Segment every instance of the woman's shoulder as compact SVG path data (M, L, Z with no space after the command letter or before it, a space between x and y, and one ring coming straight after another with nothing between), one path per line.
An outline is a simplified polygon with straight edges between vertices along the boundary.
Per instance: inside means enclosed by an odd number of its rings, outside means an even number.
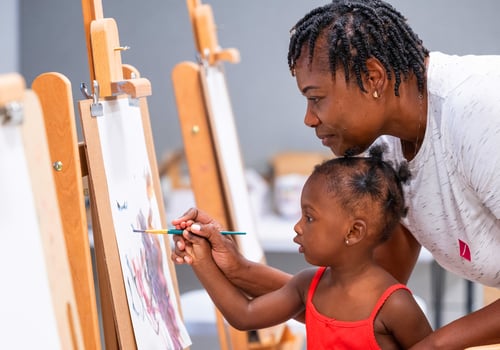
M483 88L487 85L489 80L493 85L497 84L500 73L500 55L452 55L440 52L430 52L427 79L427 85L429 94L439 96L442 98L447 97L454 92L461 94L469 88L474 92L477 88L475 82L480 81Z

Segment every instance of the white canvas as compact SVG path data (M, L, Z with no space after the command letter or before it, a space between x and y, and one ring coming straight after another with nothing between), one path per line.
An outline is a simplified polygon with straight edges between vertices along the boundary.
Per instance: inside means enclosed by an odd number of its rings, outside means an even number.
M245 257L253 261L262 261L264 253L258 238L259 237L256 226L246 181L239 143L229 96L224 74L218 66L208 66L205 71L205 92L208 97L208 106L211 124L221 169L229 196L235 221L236 230L248 232L246 236L239 237L240 247Z
M40 229L32 191L32 187L25 156L21 131L21 126L0 126L0 267L2 281L0 291L0 328L2 332L0 339L0 349L60 349L61 345L51 295Z
M136 105L129 105L128 98L109 101L103 101L104 117L98 117L98 127L114 225L130 313L138 350L170 349L175 350L183 349L190 345L191 341L180 316L172 277L169 270L167 254L162 235L134 233L132 228L148 229L162 227L158 205L153 186L151 170L147 152L140 110Z

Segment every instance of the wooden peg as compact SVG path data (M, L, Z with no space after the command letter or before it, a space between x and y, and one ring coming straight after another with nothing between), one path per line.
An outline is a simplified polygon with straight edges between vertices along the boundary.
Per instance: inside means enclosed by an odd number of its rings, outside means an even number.
M229 48L229 49L220 50L220 51L214 53L214 60L217 62L222 61L226 61L230 63L239 63L240 61L240 55L238 50L233 48Z
M114 97L121 94L127 94L133 98L137 98L149 96L152 94L152 90L150 81L145 78L134 78L111 83L111 90Z

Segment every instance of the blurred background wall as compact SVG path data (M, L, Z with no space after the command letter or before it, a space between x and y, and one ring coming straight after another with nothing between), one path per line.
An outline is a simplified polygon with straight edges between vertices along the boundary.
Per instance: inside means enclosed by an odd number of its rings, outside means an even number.
M305 101L296 88L295 81L289 74L286 60L289 30L296 21L309 10L327 2L315 0L258 0L250 1L206 0L212 7L218 28L219 42L223 48L233 47L239 49L242 59L239 64L225 64L226 74L244 160L247 166L265 172L271 154L285 150L324 150L312 132L302 125ZM171 73L174 66L183 60L195 60L194 46L185 0L102 0L105 17L112 17L117 21L121 44L130 46L131 50L122 53L123 63L133 64L152 83L153 95L148 98L156 150L158 157L183 147L171 81ZM0 72L19 71L26 79L28 85L41 73L55 71L66 75L72 83L75 101L83 98L79 90L80 82L89 83L89 77L80 0L0 0ZM393 5L404 14L429 49L458 54L500 54L500 27L496 16L500 13L500 0L389 0Z

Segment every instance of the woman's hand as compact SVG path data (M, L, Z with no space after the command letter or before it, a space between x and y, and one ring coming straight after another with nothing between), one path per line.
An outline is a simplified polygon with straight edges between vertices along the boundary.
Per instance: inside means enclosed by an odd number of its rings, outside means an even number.
M215 220L206 213L196 208L191 208L180 217L171 222L178 229L184 229L183 235L174 235L173 239L175 244L174 250L172 253L172 260L178 264L193 264L193 258L189 256L189 252L197 248L191 246L190 239L194 242L195 236L200 236L206 238L210 244L212 257L219 268L232 283L247 294L251 296L257 296L265 294L280 288L292 277L289 274L259 262L253 262L246 259L238 250L236 243L230 235L224 235L220 234L222 226Z
M188 242L194 238L193 235L204 237L210 242L213 258L218 266L226 275L229 279L234 274L238 274L239 269L245 264L246 260L239 252L232 237L219 234L222 228L220 224L205 212L196 208L190 208L179 218L172 220L172 223L176 228L185 230L182 235L175 235L173 238L175 247L172 253L172 259L175 263L180 264L186 263L191 265L193 262L192 257L186 252L186 248L192 243Z

